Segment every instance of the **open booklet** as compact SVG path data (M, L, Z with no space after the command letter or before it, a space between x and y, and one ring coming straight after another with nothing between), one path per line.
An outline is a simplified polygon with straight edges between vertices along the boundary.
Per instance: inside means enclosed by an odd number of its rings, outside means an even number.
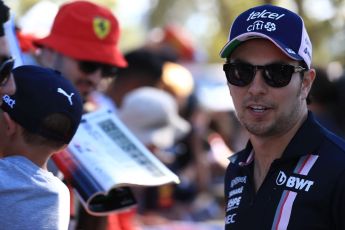
M106 215L133 206L136 202L129 186L156 186L171 183L179 183L179 178L172 172L149 151L126 127L117 117L114 113L106 110L100 110L83 115L82 120L76 134L73 138L66 151L54 155L53 159L59 170L63 173L66 180L71 183L85 208L91 215Z

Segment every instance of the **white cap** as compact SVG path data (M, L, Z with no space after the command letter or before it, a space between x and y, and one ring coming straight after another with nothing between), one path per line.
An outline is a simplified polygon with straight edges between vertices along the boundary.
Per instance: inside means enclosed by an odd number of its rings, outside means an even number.
M140 141L146 145L153 144L158 147L164 149L172 146L176 140L180 139L190 131L190 124L179 115L176 101L168 92L152 87L142 87L128 93L124 99L121 108L119 108L118 113L120 118Z

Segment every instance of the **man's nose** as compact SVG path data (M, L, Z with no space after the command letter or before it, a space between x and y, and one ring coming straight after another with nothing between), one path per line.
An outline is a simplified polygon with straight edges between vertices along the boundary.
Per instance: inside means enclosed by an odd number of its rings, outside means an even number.
M267 92L268 85L266 84L264 79L263 76L263 71L265 70L257 69L255 73L254 79L252 81L249 85L248 92L254 95L261 94L263 94Z

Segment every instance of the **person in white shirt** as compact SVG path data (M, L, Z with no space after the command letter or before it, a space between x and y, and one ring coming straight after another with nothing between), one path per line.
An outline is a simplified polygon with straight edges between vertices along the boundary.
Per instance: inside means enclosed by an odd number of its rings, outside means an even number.
M74 135L80 122L82 113L82 99L79 93L65 77L55 70L34 66L19 66L12 71L17 87L16 93L12 95L4 95L0 113L0 215L0 225L2 230L21 230L25 229L46 230L64 230L68 229L70 201L68 189L63 182L47 170L47 161L52 155L61 151L66 147Z

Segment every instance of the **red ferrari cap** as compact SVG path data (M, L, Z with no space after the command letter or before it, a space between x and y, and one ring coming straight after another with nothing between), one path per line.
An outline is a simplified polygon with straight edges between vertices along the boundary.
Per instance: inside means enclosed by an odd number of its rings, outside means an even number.
M48 47L57 51L67 56L74 58L78 60L98 62L113 65L119 67L126 67L127 63L117 46L120 34L120 30L118 21L110 10L97 4L86 1L74 1L69 3L62 5L56 16L50 33L47 37L40 39L34 40L35 45Z

